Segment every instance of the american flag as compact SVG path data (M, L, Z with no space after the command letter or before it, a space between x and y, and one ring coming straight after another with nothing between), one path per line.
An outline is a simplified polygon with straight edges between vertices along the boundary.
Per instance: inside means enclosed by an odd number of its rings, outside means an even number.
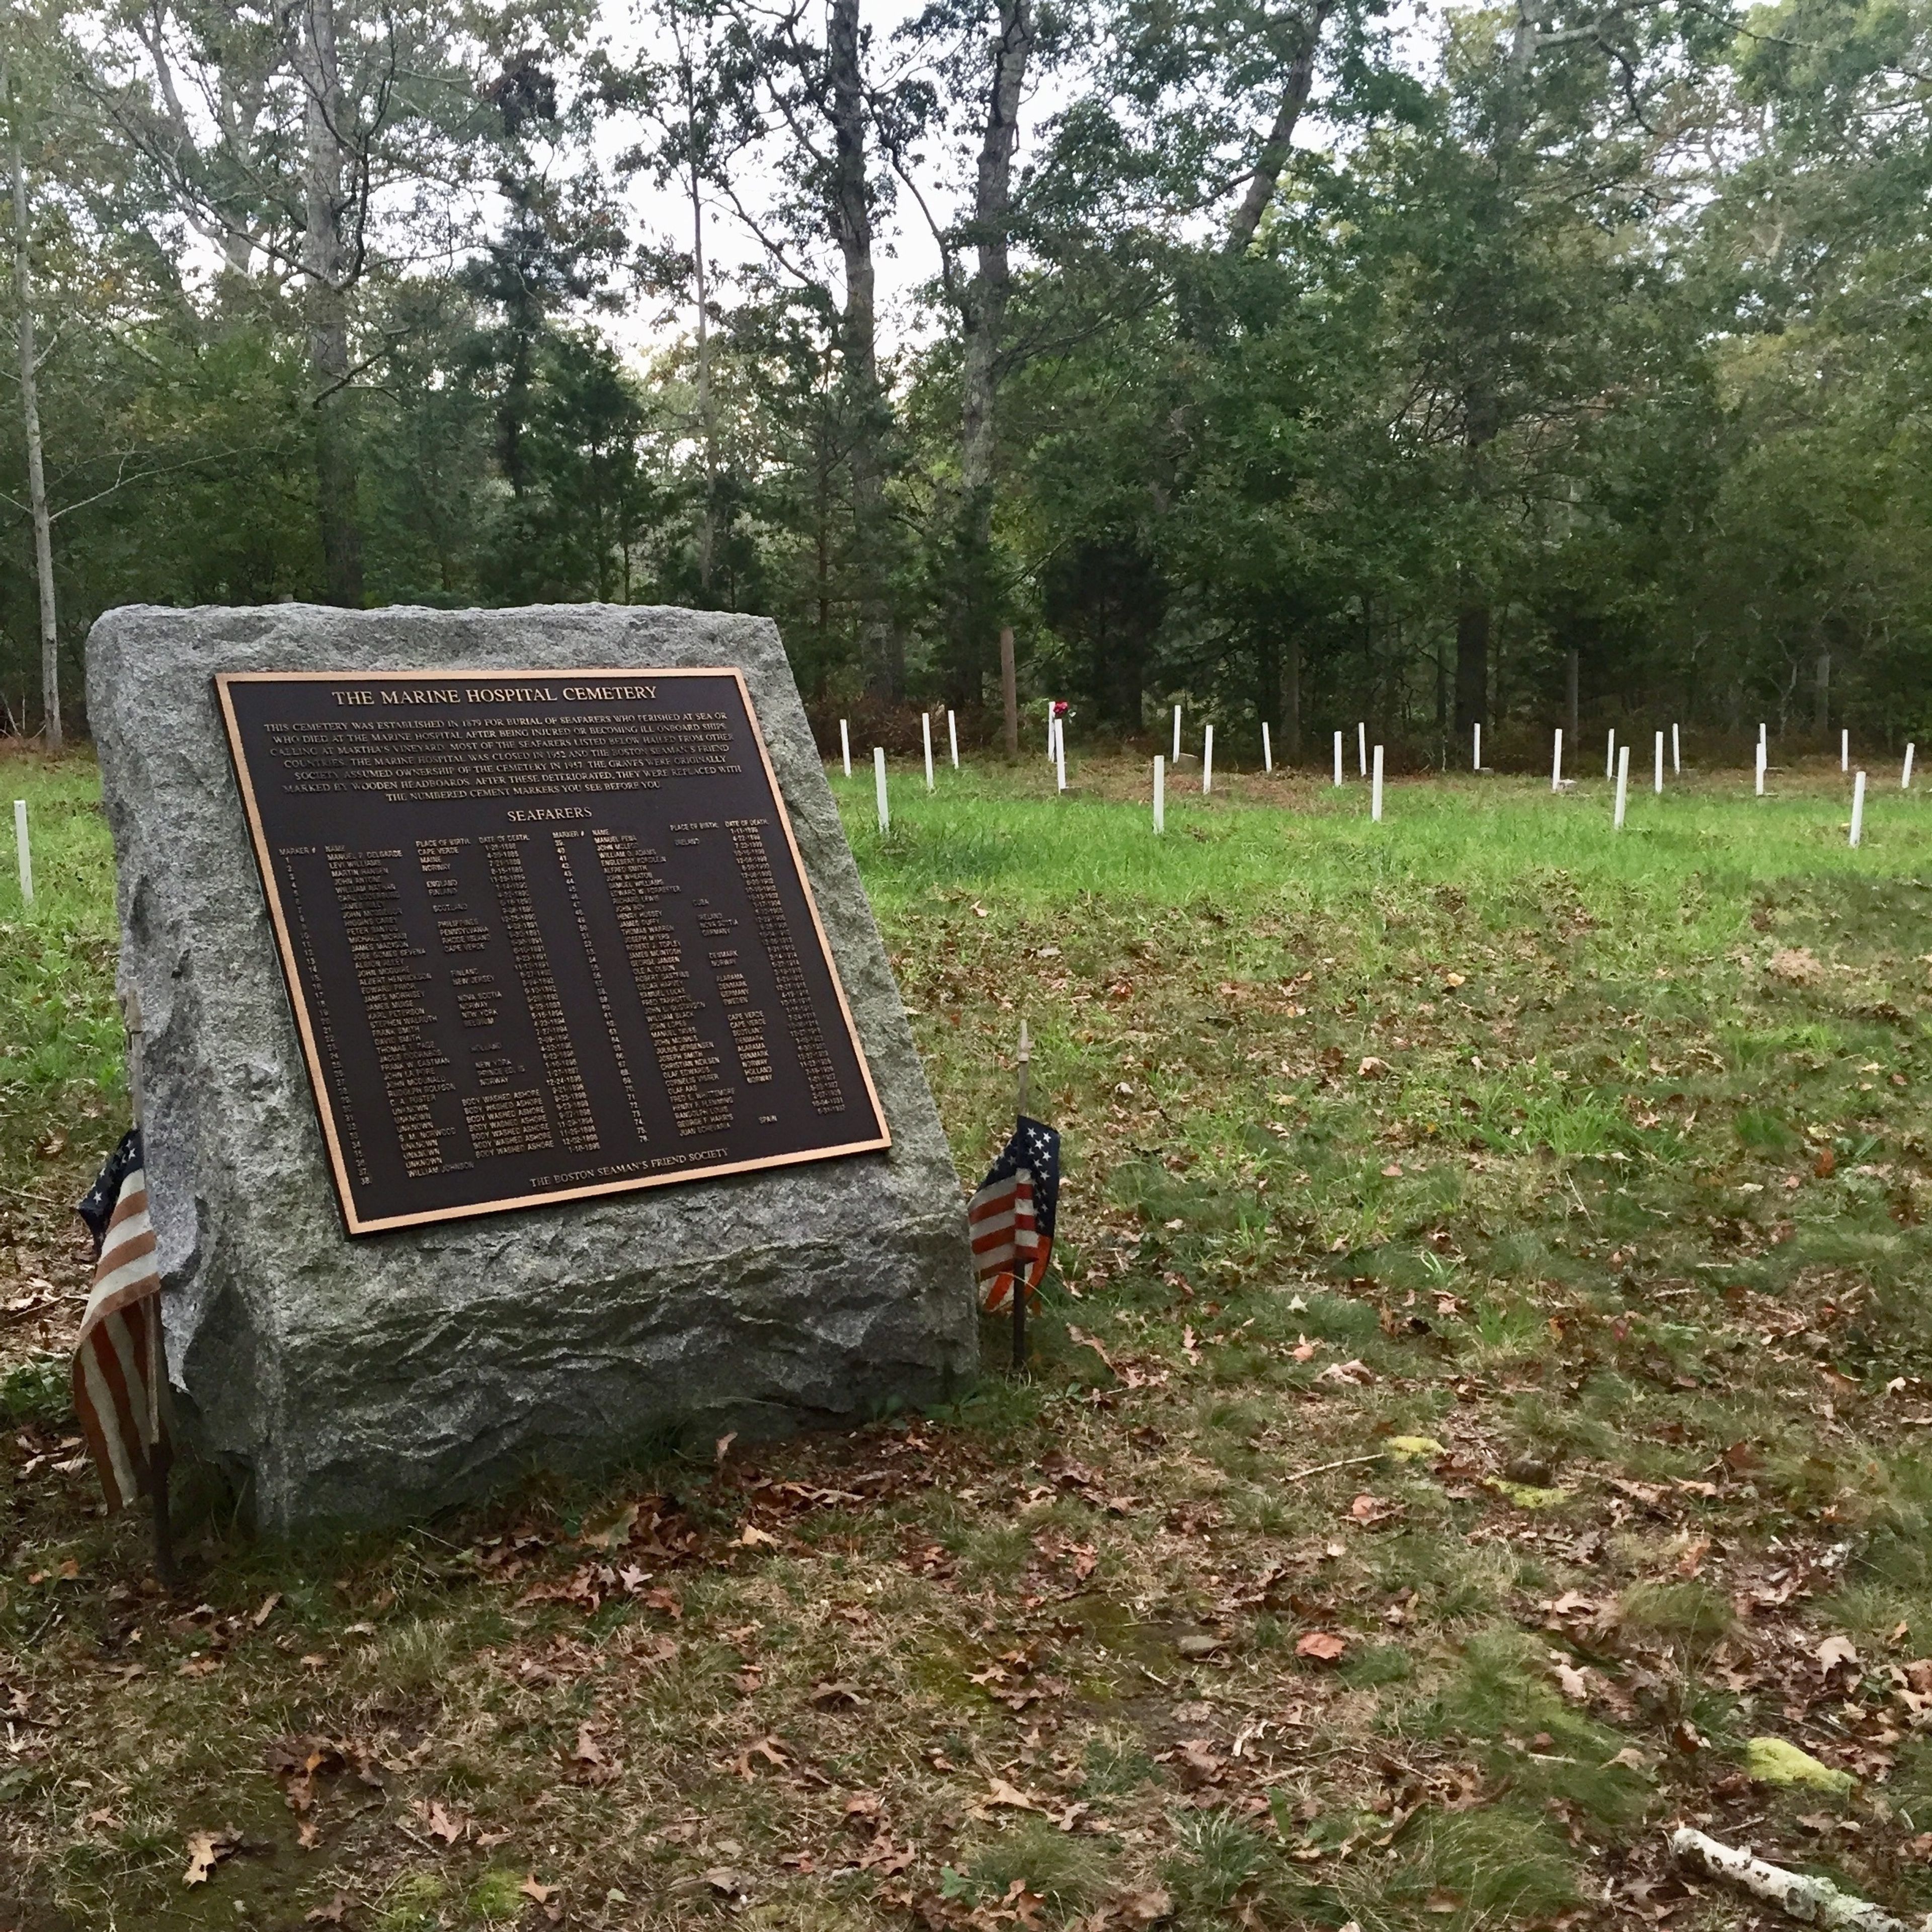
M94 1277L83 1318L73 1369L74 1397L82 1433L100 1478L110 1513L148 1492L152 1457L164 1434L159 1276L154 1258L156 1244L148 1214L140 1132L134 1128L121 1142L77 1210L92 1234L98 1255Z
M994 1313L1007 1306L1017 1274L1030 1297L1036 1295L1048 1265L1055 1225L1059 1181L1059 1136L1057 1131L1022 1114L1013 1134L968 1206L969 1234L985 1311Z

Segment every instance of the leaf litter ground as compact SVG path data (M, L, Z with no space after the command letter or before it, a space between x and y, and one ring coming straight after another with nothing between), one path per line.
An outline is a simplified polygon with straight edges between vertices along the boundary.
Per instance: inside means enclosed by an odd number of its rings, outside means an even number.
M1176 795L1157 845L1127 764L1084 766L1065 800L1030 768L905 788L881 840L859 784L842 800L964 1181L1008 1128L1018 1017L1034 1027L1036 1106L1066 1136L1062 1244L1027 1375L1006 1374L992 1325L984 1377L946 1408L776 1447L668 1442L595 1487L549 1485L421 1531L292 1547L250 1542L218 1507L191 1499L187 1584L170 1597L148 1575L140 1525L104 1520L61 1389L86 1255L65 1214L125 1107L112 1046L110 869L88 767L13 761L43 832L40 905L0 908L0 1269L8 1525L0 1574L0 1927L1088 1927L1737 1925L1750 1911L1670 1868L1663 1832L1683 1821L1910 1912L1932 1909L1932 1314L1925 1301L1931 830L1916 799L1887 800L1852 854L1836 772L1779 773L1762 804L1730 774L1690 783L1612 836L1600 787L1559 798L1516 780L1392 785L1385 824L1367 825L1360 789L1228 775L1212 800Z

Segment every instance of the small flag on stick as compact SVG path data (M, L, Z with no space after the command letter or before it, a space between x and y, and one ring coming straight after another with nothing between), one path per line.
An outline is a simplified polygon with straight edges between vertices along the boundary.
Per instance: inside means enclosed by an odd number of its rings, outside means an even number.
M1036 1300L1051 1257L1059 1185L1059 1136L1057 1131L1021 1113L1014 1132L968 1206L969 1232L984 1310L992 1314L1007 1307L1017 1279L1027 1298Z
M94 1280L82 1319L73 1370L74 1397L82 1435L100 1475L110 1514L152 1492L157 1467L164 1467L167 1448L160 1340L160 1287L146 1185L140 1130L135 1127L124 1137L77 1210L92 1234L98 1256Z

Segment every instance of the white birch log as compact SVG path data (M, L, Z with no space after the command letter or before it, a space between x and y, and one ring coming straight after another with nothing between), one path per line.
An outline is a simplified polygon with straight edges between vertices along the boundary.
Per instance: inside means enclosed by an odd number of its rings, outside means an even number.
M1839 1890L1828 1881L1792 1872L1760 1859L1747 1850L1731 1848L1691 1828L1682 1827L1670 1833L1670 1844L1674 1856L1715 1878L1739 1887L1796 1920L1826 1928L1826 1932L1922 1932L1919 1923L1898 1919L1874 1904Z

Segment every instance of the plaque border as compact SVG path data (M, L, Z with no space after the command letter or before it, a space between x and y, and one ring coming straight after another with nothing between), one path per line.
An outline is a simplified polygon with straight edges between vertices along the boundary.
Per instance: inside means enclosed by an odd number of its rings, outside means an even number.
M890 1150L891 1131L818 909L815 896L744 674L736 666L500 668L358 670L218 671L212 680L274 931L278 962L298 1034L343 1221L352 1237L532 1208ZM416 680L445 676L543 679L584 677L650 678L729 677L736 683L878 1131L874 1138L668 1174L644 1176L366 1220L358 1214L340 1147L337 1124L293 950L230 692L232 686L293 682L351 683Z

